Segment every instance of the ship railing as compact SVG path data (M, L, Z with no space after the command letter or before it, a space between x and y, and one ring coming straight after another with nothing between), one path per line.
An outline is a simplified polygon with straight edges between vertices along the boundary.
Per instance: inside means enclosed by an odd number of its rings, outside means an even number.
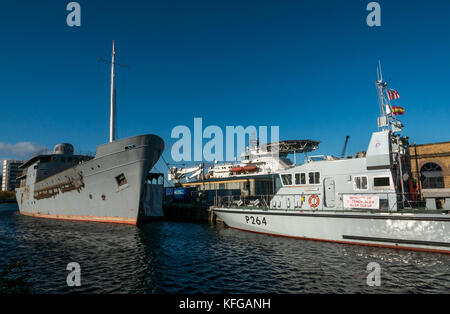
M217 196L214 201L214 207L245 207L266 208L270 208L270 202L275 195L273 194L268 194L266 195L247 196L241 195L235 195Z
M90 157L94 158L96 153L91 151L88 151L78 150L74 152L74 155L78 155Z
M400 193L384 191L375 192L364 192L342 193L337 193L334 202L331 206L327 206L327 200L323 200L323 193L320 197L320 205L316 208L309 208L309 206L299 206L300 201L303 204L308 203L311 196L319 195L315 192L310 192L302 194L267 194L251 196L239 195L216 196L214 200L214 207L237 208L274 209L292 210L307 209L336 210L334 209L345 210L352 210L352 208L345 208L344 203L344 195L359 196L377 196L380 202L378 208L367 208L367 210L394 211L401 210L424 209L425 205L424 201L418 197L417 193ZM275 196L289 199L283 207L280 201L274 201ZM360 211L363 208L353 208Z

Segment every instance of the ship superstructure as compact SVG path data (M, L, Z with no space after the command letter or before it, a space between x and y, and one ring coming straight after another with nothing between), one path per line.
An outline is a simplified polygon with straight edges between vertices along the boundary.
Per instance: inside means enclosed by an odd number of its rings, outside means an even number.
M288 141L284 141L259 145L257 141L251 141L251 143L241 155L241 162L236 162L220 163L216 160L213 166L209 167L207 173L204 173L204 164L186 168L173 167L169 169L168 179L176 184L180 184L184 182L191 182L193 178L195 182L216 179L224 179L239 178L252 176L276 174L284 170L290 169L295 166L295 161L294 163L288 158L288 154L307 153L317 150L320 142L309 140L292 140Z
M273 193L277 190L276 179L281 171L295 167L296 154L300 153L307 154L317 149L320 142L309 140L287 140L279 142L260 145L257 140L250 140L249 145L241 155L241 160L239 161L224 163L215 162L213 166L208 168L206 174L204 164L200 164L196 166L183 168L173 167L169 169L168 179L174 183L176 188L166 188L166 195L173 193L188 193L197 195L193 199L201 199L207 204L212 205L217 196L229 195L252 196L263 194ZM294 164L288 157L289 153L294 155Z

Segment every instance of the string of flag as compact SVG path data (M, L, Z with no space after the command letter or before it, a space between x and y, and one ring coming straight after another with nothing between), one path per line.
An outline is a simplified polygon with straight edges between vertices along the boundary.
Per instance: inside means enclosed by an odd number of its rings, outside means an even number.
M394 90L389 90L391 91L387 91L387 94L390 101L397 99L401 98L400 97L399 93L398 92Z
M403 115L405 113L405 109L403 107L395 106L391 106L393 115Z
M389 99L389 101L395 100L401 98L400 94L397 91L393 90L388 90L387 93L387 95ZM395 106L391 106L393 116L394 115L402 115L405 113L405 109L403 107Z

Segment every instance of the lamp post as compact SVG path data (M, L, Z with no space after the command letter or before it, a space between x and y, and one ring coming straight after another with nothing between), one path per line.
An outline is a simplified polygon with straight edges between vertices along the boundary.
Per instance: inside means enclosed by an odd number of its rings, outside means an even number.
M419 193L420 200L422 200L421 183L420 175L419 170L418 163L417 146L416 142L415 141L414 146L415 158L416 166L417 182Z

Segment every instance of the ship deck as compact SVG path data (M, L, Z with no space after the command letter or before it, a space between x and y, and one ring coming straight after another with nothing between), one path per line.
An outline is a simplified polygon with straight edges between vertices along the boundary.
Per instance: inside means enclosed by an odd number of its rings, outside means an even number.
M396 215L405 214L415 214L446 215L450 215L450 210L436 209L438 210L430 210L426 208L408 209L404 209L395 211L377 210L324 210L295 209L275 209L267 207L261 206L260 207L254 206L211 206L210 210L219 209L249 210L269 212L283 212L294 213L296 212L301 213L328 214L332 213L337 214L384 214L389 215L398 214Z

